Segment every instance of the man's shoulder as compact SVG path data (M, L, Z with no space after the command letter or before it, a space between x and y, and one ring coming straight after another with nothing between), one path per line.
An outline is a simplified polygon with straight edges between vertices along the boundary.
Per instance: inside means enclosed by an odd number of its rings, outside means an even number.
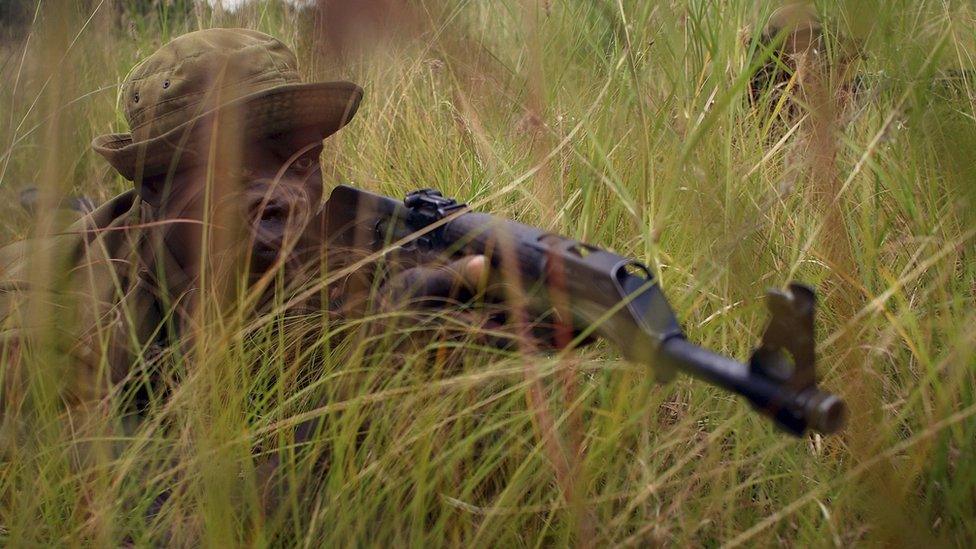
M50 259L71 259L80 260L98 239L114 232L130 230L139 230L145 223L153 221L155 211L142 201L134 190L128 190L106 201L92 211L80 217L63 230L48 236L17 241L0 248L0 292L26 288L32 276L30 272L31 256L41 257L46 256Z

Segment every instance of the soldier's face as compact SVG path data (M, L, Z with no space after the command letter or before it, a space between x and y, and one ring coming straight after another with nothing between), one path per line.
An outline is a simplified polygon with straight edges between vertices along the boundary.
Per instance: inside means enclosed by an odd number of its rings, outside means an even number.
M322 149L321 138L314 135L292 134L286 139L269 138L245 144L241 150L240 161L229 167L221 167L222 172L217 177L203 169L178 175L183 180L173 187L192 190L181 196L174 196L166 209L167 217L202 220L214 228L214 234L224 234L210 245L209 252L232 251L234 256L248 258L247 266L252 276L259 276L275 267L298 267L318 257L318 246L321 240L317 226L313 226L322 196L322 175L319 159ZM180 263L188 267L198 262L203 235L202 224L195 222L173 224L166 237L181 256Z
M312 140L310 145L295 150L272 138L250 145L245 151L240 179L241 192L239 206L249 242L252 273L262 273L277 265L295 266L317 255L318 233L311 225L319 206L322 194L322 175L319 160L322 149L321 140Z

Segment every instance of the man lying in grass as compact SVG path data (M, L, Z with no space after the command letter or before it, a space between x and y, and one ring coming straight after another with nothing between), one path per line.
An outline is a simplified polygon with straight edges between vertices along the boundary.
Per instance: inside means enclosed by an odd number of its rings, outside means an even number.
M247 316L254 318L288 290L315 283L321 276L320 257L324 240L318 218L323 189L319 160L323 141L350 121L364 92L349 82L302 83L293 53L277 39L253 30L212 29L183 34L140 63L122 86L121 99L131 133L96 136L92 147L134 186L101 206L56 237L13 244L0 252L6 364L21 365L18 353L33 354L36 363L57 374L55 384L77 429L84 430L87 418L106 415L112 391L132 380L151 378L154 358L163 352L192 351L195 332L208 326L208 308L215 306L223 314L236 307L248 307ZM473 256L447 266L416 268L400 274L379 294L392 304L403 295L446 294L480 279L485 259ZM291 309L301 311L348 308L355 299L334 290L323 298L316 296ZM5 372L4 409L16 410L28 396L20 387L26 372Z
M137 416L150 403L166 402L157 395L179 384L176 373L159 366L161 354L172 362L208 367L211 356L202 356L195 344L216 328L240 335L249 319L265 316L293 292L323 284L322 254L328 252L330 267L342 250L326 250L319 211L324 187L319 163L323 140L344 126L356 112L363 90L347 82L302 83L294 56L280 41L258 32L238 29L213 29L182 35L139 64L122 86L121 99L131 133L97 136L92 147L134 186L56 236L12 245L0 251L0 310L4 315L4 353L3 394L6 429L24 428L24 416L10 422L10 411L22 409L30 396L21 379L43 372L68 410L72 430L81 433L110 421L119 401ZM484 277L485 259L476 255L448 265L410 269L380 286L377 300L390 309L405 301L444 303L461 287L473 287ZM291 314L330 312L340 317L358 313L373 284L334 285L289 308ZM17 370L25 363L43 366L31 372ZM252 365L238 360L232 366L245 370ZM258 469L274 468L273 458Z

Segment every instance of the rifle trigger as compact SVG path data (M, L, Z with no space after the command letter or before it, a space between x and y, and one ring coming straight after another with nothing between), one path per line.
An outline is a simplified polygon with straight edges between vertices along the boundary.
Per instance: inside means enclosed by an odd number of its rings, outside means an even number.
M767 291L767 302L771 317L759 347L755 350L750 360L750 367L754 372L798 390L815 386L815 354L814 319L816 304L816 296L814 290L802 284L791 283L786 291L772 290Z

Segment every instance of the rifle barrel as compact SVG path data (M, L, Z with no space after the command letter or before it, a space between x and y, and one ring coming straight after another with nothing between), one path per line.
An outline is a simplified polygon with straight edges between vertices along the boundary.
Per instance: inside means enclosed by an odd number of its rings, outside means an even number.
M745 364L695 345L682 337L671 337L663 343L657 357L664 360L670 365L692 376L746 397L757 410L770 417L782 428L798 436L808 429L824 434L836 433L843 426L846 416L846 408L841 398L814 387L807 387L795 389L754 372Z

